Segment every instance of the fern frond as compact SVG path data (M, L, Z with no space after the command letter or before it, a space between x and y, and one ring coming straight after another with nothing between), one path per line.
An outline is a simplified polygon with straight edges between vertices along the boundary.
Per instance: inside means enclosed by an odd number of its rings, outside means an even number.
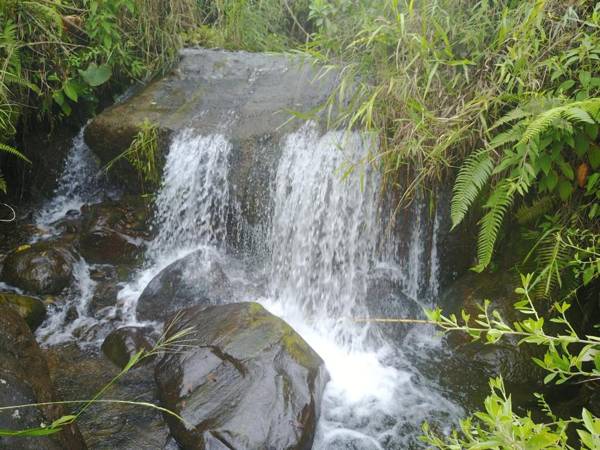
M499 119L490 127L488 131L491 131L501 126L519 119L523 119L532 115L532 113L519 107L517 107Z
M488 180L493 169L493 162L487 150L483 149L470 155L461 166L453 188L453 195L451 203L451 211L452 229L461 223L470 207Z
M571 258L571 252L563 244L559 230L553 230L549 233L545 233L536 246L538 246L536 257L539 269L538 271L539 275L534 282L536 296L539 298L548 298L556 288L561 288L563 284L563 271L567 266Z
M514 143L518 142L522 135L523 127L518 124L510 129L497 135L490 141L489 148L494 149L505 145L510 143Z
M545 196L536 200L530 205L524 205L519 208L515 214L517 219L518 223L522 225L531 223L550 211L556 202L556 198L553 196Z
M8 153L13 155L25 161L31 165L31 161L23 154L15 148L10 146L6 144L0 143L0 151Z
M503 179L496 187L488 199L484 207L487 211L479 223L480 227L478 238L477 252L478 258L478 263L472 270L478 272L482 272L489 264L491 260L496 240L507 211L512 204L514 196L514 185L507 179Z
M0 172L0 191L4 193L5 195L7 192L7 185L5 180L2 174Z
M549 129L555 121L562 118L570 122L580 122L592 124L596 122L600 108L600 98L592 98L586 100L573 102L553 108L538 115L526 128L518 144L524 144L541 135Z
M556 107L541 114L527 126L518 144L525 144L548 130L557 119L561 118L564 111L564 107Z

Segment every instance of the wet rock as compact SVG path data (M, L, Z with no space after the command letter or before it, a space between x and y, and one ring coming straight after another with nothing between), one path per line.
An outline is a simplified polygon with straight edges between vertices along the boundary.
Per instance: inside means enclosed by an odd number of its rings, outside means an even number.
M114 403L93 405L77 422L89 448L95 450L153 450L162 449L170 433L159 411L148 407ZM81 349L75 343L51 348L47 352L51 376L55 380L57 392L64 398L89 398L116 376L120 370L100 353ZM129 372L111 387L109 397L158 404L159 402L155 395L155 383L153 377L153 366L143 365Z
M67 243L60 241L45 241L19 247L8 255L4 261L2 272L2 280L27 292L43 295L48 294L57 294L70 284L73 276L73 266L75 262L71 247Z
M138 327L122 327L110 333L103 342L101 348L106 357L118 367L123 368L129 362L130 358L141 350L151 350L153 347L153 343L150 337L152 331L150 328ZM148 358L144 361L150 361Z
M46 308L43 302L39 299L14 293L2 292L0 295L0 305L5 305L9 306L13 309L25 320L32 331L38 328L44 320L46 316Z
M170 416L165 416L172 434L184 449L311 449L325 383L328 376L322 360L290 326L255 303L238 303L204 308L200 306L183 310L174 316L170 323L167 337L192 326L192 334L185 337L194 347L179 353L166 354L154 370L162 405L183 416L189 427Z
M87 143L105 165L126 150L143 122L147 120L158 125L160 140L159 147L163 153L167 148L170 135L185 128L193 128L200 134L212 134L218 125L224 122L235 122L235 126L228 127L239 151L250 141L256 142L269 136L275 142L298 126L299 121L290 121L289 110L308 111L324 102L335 84L335 74L331 73L316 80L317 69L311 64L283 55L223 51L195 48L181 50L181 61L175 70L165 78L152 83L125 101L107 109L93 119L86 129L85 138ZM118 161L108 174L129 190L135 191L139 189L137 173L124 161Z
M447 340L457 354L458 358L478 367L484 374L483 379L495 376L502 375L507 385L517 390L521 387L529 392L537 386L541 387L545 372L532 361L532 357L540 357L542 353L540 348L532 345L517 346L518 339L509 337L504 338L494 345L485 345L481 343L471 343L469 338L463 333L453 333L447 336ZM496 273L468 273L464 275L451 285L442 298L441 306L445 311L459 313L462 308L474 318L481 313L478 305L482 305L485 299L491 300L490 311L498 310L506 322L510 323L527 318L515 310L513 306L519 297L514 292L515 287L519 286L519 280L517 275L507 271L503 271Z
M419 319L424 318L423 307L418 301L405 294L399 281L395 280L393 274L386 270L375 270L368 275L367 284L366 302L370 318L375 319L379 318L384 319L407 318ZM400 342L414 326L415 324L387 322L375 322L374 325L393 341Z
M82 213L84 217L82 234L80 240L80 249L82 256L90 263L131 264L135 262L142 251L146 234L145 222L146 218L146 204L137 199L128 198L118 202L111 201L93 205L87 205L82 208Z
M0 406L6 406L33 403L54 402L59 400L54 391L49 374L47 363L28 326L13 309L5 305L0 305L0 377ZM5 449L36 450L75 450L87 448L77 427L74 423L55 435L35 437L0 437L0 448ZM65 411L61 404L31 408L22 408L0 412L0 428L16 430L37 427L43 424L48 424L64 415Z
M89 307L91 315L95 317L99 316L103 311L116 305L119 289L116 283L108 281L110 282L99 282L96 286L92 299L90 301Z
M115 306L117 302L117 297L119 290L118 283L120 282L116 268L110 265L96 265L90 269L90 277L96 284L92 298L90 301L89 308L90 313L93 317L97 317L103 315L107 309Z
M182 308L199 305L209 306L228 302L233 294L231 284L220 263L212 254L204 250L200 250L190 254L166 267L151 281L141 294L137 304L137 316L139 320L164 320L172 313Z

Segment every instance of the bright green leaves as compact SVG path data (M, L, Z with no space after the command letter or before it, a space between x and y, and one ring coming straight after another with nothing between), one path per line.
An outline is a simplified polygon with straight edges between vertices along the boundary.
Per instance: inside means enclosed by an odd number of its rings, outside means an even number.
M588 449L592 450L600 448L600 419L593 417L591 413L586 409L584 407L582 414L582 420L586 430L576 430L579 436L583 445Z
M487 299L480 307L480 312L474 320L465 311L461 314L462 322L453 314L445 316L439 308L432 311L426 311L427 317L445 332L465 332L475 341L484 337L487 344L493 344L507 335L520 338L519 345L533 345L546 347L546 351L542 359L534 358L534 362L548 372L543 383L561 384L575 379L580 380L600 378L600 338L593 336L579 336L565 315L571 306L568 302L555 303L553 307L554 315L551 319L553 334L547 332L544 318L540 316L532 299L531 292L538 279L533 274L521 275L522 286L514 291L522 297L514 306L523 317L509 326L497 310L490 310L490 303ZM600 418L594 417L588 410L583 409L581 419L573 418L566 420L558 419L542 395L536 394L540 408L550 420L538 423L534 422L530 413L520 416L513 410L511 397L507 394L502 378L493 378L489 380L491 393L484 401L484 410L476 413L460 422L460 428L447 435L438 435L427 424L423 425L423 441L436 448L447 450L516 448L525 449L557 449L570 448L568 428L574 426L584 448L589 450L600 448Z
M483 207L484 214L479 223L480 228L477 248L478 262L473 269L479 272L484 270L491 261L494 247L504 219L515 201L526 196L531 192L554 195L563 203L570 202L577 191L577 186L585 190L584 202L589 218L595 218L599 211L600 187L596 173L589 174L589 169L596 170L600 165L600 148L593 140L599 135L600 98L593 98L580 101L566 101L555 99L539 99L518 107L497 121L489 130L508 127L491 139L486 149L476 151L466 159L461 167L454 185L451 212L453 227L457 226L464 218L478 196L492 179L487 199ZM577 201L581 201L581 195L577 195Z
M79 70L79 73L84 81L91 87L96 87L101 85L107 82L111 78L112 74L112 69L108 64L103 64L99 66L94 63L91 63L86 70Z
M462 165L454 185L453 192L454 193L451 204L451 216L453 228L462 222L469 208L473 203L479 193L488 181L493 168L493 161L488 151L484 150L479 150L468 157Z

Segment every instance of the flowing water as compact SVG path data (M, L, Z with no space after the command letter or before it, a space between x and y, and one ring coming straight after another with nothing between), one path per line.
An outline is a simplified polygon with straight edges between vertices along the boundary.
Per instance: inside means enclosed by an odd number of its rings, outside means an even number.
M71 211L79 211L82 206L87 203L95 203L101 200L101 184L100 169L91 151L84 141L85 125L74 138L69 152L65 160L64 167L58 181L53 197L43 205L36 215L35 219L36 225L48 233L52 233L52 224L66 215Z
M462 410L446 399L437 386L412 365L408 347L440 345L429 329L413 329L406 341L388 339L369 320L371 304L384 301L373 296L371 288L377 273L401 289L411 305L399 305L411 316L415 305L428 304L437 293L438 262L436 241L429 249L425 244L425 220L416 206L414 216L405 225L410 228L406 257L383 249L396 248L399 244L386 237L379 210L380 178L376 169L360 164L377 143L369 137L354 133L331 132L321 135L315 125L309 123L283 140L278 168L273 176L268 225L261 236L268 256L257 264L256 257L244 268L242 260L227 265L228 276L249 285L258 279L259 301L270 311L288 321L323 358L331 375L325 394L314 449L401 449L416 446L421 422L426 419L447 427ZM227 253L227 220L244 221L231 197L230 174L231 144L223 134L200 136L187 129L174 137L166 160L161 187L155 199L156 238L147 247L144 267L119 292L119 304L109 317L121 317L124 323L135 324L136 300L150 280L166 266L189 252L205 249L223 260L233 261ZM95 198L95 169L88 157L88 150L79 136L76 140L55 198L39 216L38 223L49 225L64 212ZM69 306L78 312L78 320L67 324L68 306L58 309L37 334L45 344L56 344L77 336L85 341L85 329L99 326L85 312L95 285L89 276L89 269L82 260L77 267L77 283ZM440 222L437 214L433 225L434 237ZM98 345L98 336L90 333L90 340ZM235 300L256 300L241 296Z
M434 274L436 264L426 265L420 219L413 224L413 242L403 269L398 261L382 260L379 251L383 234L378 208L379 178L376 170L353 172L349 169L366 156L374 141L360 135L330 132L321 137L314 125L309 124L285 138L272 192L273 209L267 241L270 255L257 275L264 273L262 303L267 309L288 321L324 359L332 378L326 389L321 418L314 449L351 448L359 449L402 448L415 444L422 420L426 419L449 423L448 418L459 413L460 409L448 401L410 364L400 348L390 343L367 322L357 323L354 319L368 319L367 297L371 270L377 266L397 267L409 296L418 297L424 269L427 265ZM158 236L148 247L146 268L120 295L124 306L132 319L137 298L150 279L170 262L196 249L210 247L224 253L226 213L233 211L228 182L228 158L232 147L222 135L196 136L187 130L176 137L171 146L164 172L163 185L156 199Z

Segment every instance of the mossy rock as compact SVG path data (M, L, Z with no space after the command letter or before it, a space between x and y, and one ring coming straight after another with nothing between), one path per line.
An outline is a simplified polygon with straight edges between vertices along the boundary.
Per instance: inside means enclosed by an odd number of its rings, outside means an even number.
M71 246L65 241L45 241L21 246L11 252L4 261L2 272L2 280L27 292L40 295L49 294L58 294L71 283L73 276L73 268L75 261Z
M191 427L185 427L180 421L167 418L172 434L183 447L188 449L225 448L240 450L253 448L302 449L308 450L312 447L323 391L328 375L321 358L287 323L268 312L258 303L237 303L217 306L200 306L178 311L165 327L171 336L187 328L191 333L183 338L192 346L185 351L167 354L156 367L155 376L159 390L159 398L164 406L181 415Z
M25 320L32 331L38 328L45 319L46 317L46 308L43 302L36 298L18 294L5 292L0 294L0 304L9 306L13 309Z

